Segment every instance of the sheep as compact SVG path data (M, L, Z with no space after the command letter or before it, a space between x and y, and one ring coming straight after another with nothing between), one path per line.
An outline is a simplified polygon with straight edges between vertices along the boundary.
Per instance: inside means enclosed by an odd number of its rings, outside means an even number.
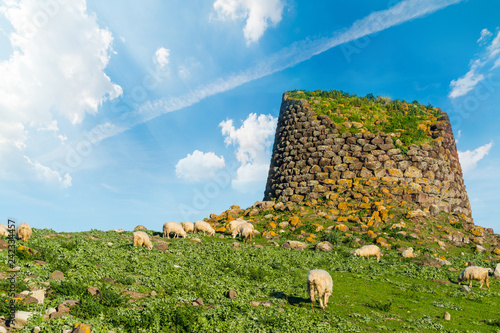
M147 231L147 228L145 226L141 225L137 225L134 229L134 231L138 231L142 230Z
M163 226L163 237L171 238L169 236L170 232L175 234L175 238L178 238L178 236L185 238L187 235L182 225L176 222L166 222Z
M194 231L197 232L203 231L204 236L205 236L207 232L208 234L213 236L215 235L215 231L211 226L209 223L202 221L196 221L194 225Z
M254 234L254 230L253 228L245 227L240 230L240 238L246 242L251 242Z
M133 233L133 246L145 246L149 249L152 250L153 246L150 240L148 235L143 231L137 231Z
M408 248L404 251L403 251L401 255L406 258L411 258L416 257L415 253L413 253L413 249L414 248L410 247Z
M232 232L232 238L235 238L239 233L240 235L241 230L245 228L252 228L250 229L254 230L254 228L253 224L249 223L240 223L242 224L238 224Z
M232 221L227 225L227 229L231 234L234 230L239 224L246 223L246 221L242 219L237 219Z
M8 227L4 226L6 225L0 224L0 236L3 236L8 237L9 235Z
M459 275L457 279L458 279L458 284L460 285L462 281L468 280L470 282L469 287L472 288L472 280L476 280L481 283L480 290L485 282L488 289L490 291L489 280L489 276L490 268L485 268L477 266L469 266L462 271Z
M354 256L360 256L365 257L376 256L377 258L377 262L379 262L381 254L380 248L378 246L374 245L366 245L354 251Z
M321 309L325 309L328 302L328 298L332 295L332 291L333 283L332 278L328 272L324 270L320 269L310 270L307 276L307 290L311 300L311 311L313 308L313 303L316 303L315 297L316 293L318 296Z
M194 223L190 222L186 222L182 223L181 221L181 224L183 228L186 233L190 232L194 232Z
M32 230L28 223L22 222L16 229L16 233L18 238L24 241L26 241L30 238L32 234Z

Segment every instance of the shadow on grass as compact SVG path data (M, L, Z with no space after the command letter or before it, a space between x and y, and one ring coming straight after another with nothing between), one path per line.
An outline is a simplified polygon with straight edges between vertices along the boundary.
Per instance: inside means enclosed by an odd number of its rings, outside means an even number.
M280 291L275 291L270 294L271 298L272 297L281 299L286 300L288 304L294 306L298 306L303 303L310 303L310 299L309 298L295 297L297 296L287 295Z

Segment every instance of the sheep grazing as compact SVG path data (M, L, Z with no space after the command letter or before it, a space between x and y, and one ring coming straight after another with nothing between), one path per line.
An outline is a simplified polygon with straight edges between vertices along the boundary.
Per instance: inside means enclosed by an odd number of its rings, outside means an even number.
M460 286L462 281L469 281L469 287L472 288L472 280L480 281L480 290L485 282L488 289L490 291L489 280L489 276L490 268L485 268L477 266L469 266L460 273L458 277L458 282Z
M146 227L142 225L139 225L135 227L134 230L135 231L141 231L139 230L147 231L147 228Z
M233 233L234 229L236 229L237 226L243 223L246 223L246 221L242 219L238 219L230 222L229 223L227 226L227 231L230 231L228 232Z
M32 230L28 223L22 222L16 229L16 231L17 237L23 241L27 241L31 236L32 234Z
M183 228L186 233L190 232L194 232L194 223L190 222L186 222L182 223L181 221L181 224Z
M354 251L354 256L358 256L365 257L376 256L377 258L377 262L379 262L381 254L380 248L378 246L374 245L366 245Z
M320 306L322 310L327 306L328 298L332 295L332 291L333 283L332 278L328 272L324 270L319 269L309 271L307 278L307 288L311 301L311 310L313 309L313 305L316 301L314 296L318 295Z
M415 252L414 254L413 249L414 248L410 247L408 248L404 251L403 251L401 255L406 258L411 258L416 257Z
M239 235L242 240L246 242L251 242L254 234L254 230L253 228L245 227L246 228L242 228Z
M198 232L202 231L205 237L206 233L213 236L215 235L215 231L211 226L209 223L202 221L196 221L194 225L194 232Z
M149 249L151 250L153 247L148 235L143 231L137 231L133 233L133 246L145 246Z
M245 222L237 225L232 232L232 238L235 238L239 233L240 235L241 230L245 228L252 228L250 229L254 230L254 228L253 224Z
M170 233L174 233L176 235L173 237L178 238L179 235L180 236L184 238L188 235L187 234L183 227L180 223L174 222L166 222L163 226L163 237L171 238L169 236Z
M135 232L134 233L134 246L144 246L151 250L153 249L153 245L149 239L149 238L148 234L143 231L137 231Z

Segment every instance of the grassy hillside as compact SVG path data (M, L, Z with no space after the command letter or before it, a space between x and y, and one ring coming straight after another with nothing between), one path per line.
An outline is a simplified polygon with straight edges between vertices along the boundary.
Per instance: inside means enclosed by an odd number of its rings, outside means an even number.
M470 262L492 268L500 260L466 247L458 248L449 247L447 258L452 265L442 267L434 258L435 249L425 246L415 248L421 252L418 258L402 258L397 250L385 250L381 260L352 257L353 243L338 241L332 252L316 252L311 242L308 249L301 251L280 247L291 234L272 241L259 236L254 239L255 245L240 243L234 247L232 237L218 232L214 238L190 233L186 239L162 239L159 232L147 231L156 247L169 243L166 251L132 247L132 232L97 231L59 234L47 229L33 229L33 237L18 250L18 292L47 285L47 295L43 304L26 304L18 302L19 309L34 311L34 316L21 332L30 332L35 325L41 327L42 331L55 332L73 327L75 323L91 323L93 332L230 332L328 332L367 331L428 332L432 331L455 332L500 332L500 287L497 280L490 279L491 291L480 289L475 281L471 293L462 292L456 282L457 275ZM317 303L311 312L306 287L307 271L318 268L327 270L334 277L333 293L326 311L322 311ZM79 304L71 308L70 316L43 320L44 311L50 307L55 308L65 300L78 300ZM1 287L4 294L8 292L7 250L2 250ZM48 276L55 270L63 271L65 281L48 280ZM7 296L1 296L1 315L7 316ZM97 287L101 293L94 296L87 292L87 287ZM258 230L264 231L257 215L253 217ZM235 290L238 296L231 299L226 296L229 290ZM445 312L452 314L450 322L442 319ZM200 296L204 305L192 304ZM192 242L195 237L201 239L200 243Z

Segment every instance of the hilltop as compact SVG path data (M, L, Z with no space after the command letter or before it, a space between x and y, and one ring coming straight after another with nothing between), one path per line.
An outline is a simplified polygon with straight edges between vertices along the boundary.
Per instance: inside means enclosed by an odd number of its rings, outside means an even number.
M146 231L154 245L152 250L132 246L132 232L122 230L57 233L49 229L34 229L30 240L15 245L18 267L15 301L18 309L31 312L32 316L20 332L31 332L37 326L46 331L69 330L88 323L94 332L303 332L391 331L496 332L500 326L500 287L497 279L500 275L499 235L474 224L448 116L437 107L371 96L360 97L337 91L295 91L284 93L264 199L247 208L234 205L225 211L205 218L217 231L213 237L189 233L186 238L164 239L160 227ZM333 278L333 295L325 311L311 309L306 287L306 276L310 269L326 269ZM491 292L480 288L475 280L471 289L457 285L457 275L471 264L496 269L490 278ZM0 315L9 316L8 242L0 238L0 286L3 293L0 298ZM252 223L256 231L253 241L249 244L228 234L228 224L237 219ZM382 250L382 259L353 257L354 250L365 244L377 244ZM412 247L414 256L402 258L402 252ZM451 321L444 318L445 312L451 315Z

